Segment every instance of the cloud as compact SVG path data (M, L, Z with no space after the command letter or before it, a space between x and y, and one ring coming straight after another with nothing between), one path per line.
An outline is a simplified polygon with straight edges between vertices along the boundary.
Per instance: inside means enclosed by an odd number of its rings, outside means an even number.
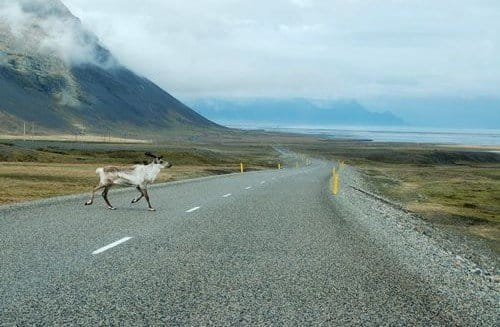
M291 2L292 3L298 6L303 8L312 6L313 1L311 0L290 0Z
M82 27L79 20L74 17L59 0L20 0L16 1L0 0L0 14L1 28L11 34L12 38L6 37L10 47L25 52L46 55L54 55L58 57L69 65L77 65L90 63L104 67L109 67L114 64L112 57L106 54L106 50L100 47L98 39L91 33Z
M500 83L500 41L497 34L500 29L500 2L493 0L444 0L440 1L404 0L253 0L203 0L195 1L173 0L62 0L82 20L83 24L93 31L122 63L151 79L167 90L180 97L219 96L254 96L348 98L454 96L498 95L497 87ZM64 48L62 54L72 50Z

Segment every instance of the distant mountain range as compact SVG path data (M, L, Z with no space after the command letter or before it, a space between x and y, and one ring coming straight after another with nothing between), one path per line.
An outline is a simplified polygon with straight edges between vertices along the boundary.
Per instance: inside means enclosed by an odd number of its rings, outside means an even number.
M15 1L0 1L0 131L20 131L24 122L35 122L39 128L49 131L77 132L83 128L92 131L115 129L138 129L160 131L171 128L218 128L218 126L194 111L166 92L149 80L136 74L120 64L106 48L102 45L94 34L84 28L79 20L58 0L19 0Z
M443 97L432 96L434 97L409 98L389 98L373 99L363 102L364 105L375 110L389 110L408 122L415 126L464 129L500 129L500 96L494 97L467 97L453 96Z
M222 124L265 123L275 124L283 126L289 125L302 126L354 125L374 126L379 125L405 125L404 121L390 112L371 112L355 101L329 100L291 99L226 99L207 98L186 100L189 105L200 114L212 120Z

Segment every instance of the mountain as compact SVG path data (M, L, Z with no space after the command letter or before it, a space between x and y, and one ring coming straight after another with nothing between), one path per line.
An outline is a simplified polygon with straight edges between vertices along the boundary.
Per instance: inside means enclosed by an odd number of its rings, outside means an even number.
M389 112L378 113L369 111L355 101L339 100L282 99L219 99L209 98L207 99L195 99L186 101L193 108L201 114L215 121L228 124L235 123L267 123L283 125L306 126L351 125L405 125L404 121Z
M387 109L401 117L415 126L442 128L469 129L500 129L500 97L488 97L484 96L480 97L461 97L457 96L439 97L435 97L415 98L386 98L372 99L364 103L372 109L382 108Z
M39 128L49 131L75 132L83 128L96 131L129 128L159 131L170 128L210 128L219 126L200 115L147 79L136 74L120 64L100 42L96 36L85 28L77 18L58 0L0 0L0 131L20 131L23 122L35 122Z

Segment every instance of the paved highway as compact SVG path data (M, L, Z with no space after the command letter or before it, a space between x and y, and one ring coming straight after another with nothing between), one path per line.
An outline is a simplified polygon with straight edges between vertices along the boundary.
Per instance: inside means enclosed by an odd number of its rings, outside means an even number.
M409 237L398 239L400 232L387 226L371 227L379 218L361 219L356 210L367 211L359 205L350 211L351 199L331 196L329 186L331 165L316 163L310 167L239 174L174 183L152 188L150 192L155 212L147 212L146 203L130 204L136 191L110 192L110 200L119 210L107 211L100 196L90 208L83 205L87 195L75 196L0 208L0 325L61 325L65 324L146 325L156 324L179 325L413 325L491 325L497 323L498 309L490 292L474 290L475 284L458 272L448 270L445 254L429 255L420 243L408 245ZM426 259L430 256L436 256L430 264ZM381 215L374 210L368 216ZM397 236L384 236L385 231ZM363 199L362 204L375 200Z

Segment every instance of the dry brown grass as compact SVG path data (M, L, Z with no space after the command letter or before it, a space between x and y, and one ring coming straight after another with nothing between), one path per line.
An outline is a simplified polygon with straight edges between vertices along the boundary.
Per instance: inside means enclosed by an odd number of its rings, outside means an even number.
M489 241L491 246L495 251L500 252L500 164L477 164L473 166L458 165L454 166L421 166L388 164L368 165L364 164L360 166L367 174L372 184L378 191L391 199L400 203L410 211L416 213L432 222L463 232L481 237Z
M7 140L47 141L57 141L80 142L93 142L126 143L150 143L150 140L145 140L128 138L124 138L112 136L104 135L82 135L60 134L53 134L25 135L0 134L0 139Z

